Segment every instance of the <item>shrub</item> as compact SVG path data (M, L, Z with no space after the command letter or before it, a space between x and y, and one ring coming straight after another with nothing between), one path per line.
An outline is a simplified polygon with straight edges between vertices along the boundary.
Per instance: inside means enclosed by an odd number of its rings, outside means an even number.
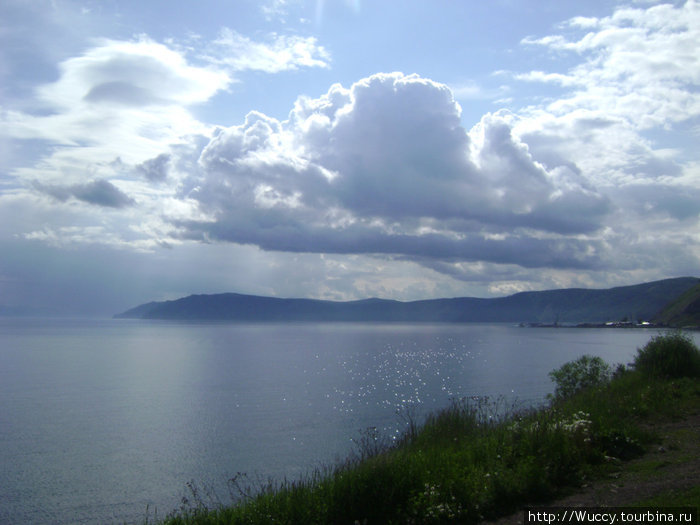
M700 377L700 351L690 336L679 331L653 337L643 348L639 349L634 362L635 369L647 375L672 378L689 377Z
M554 396L558 398L566 398L583 389L595 386L599 386L605 384L610 380L612 373L608 364L602 358L585 355L574 361L566 363L558 369L552 371L548 374L556 384Z

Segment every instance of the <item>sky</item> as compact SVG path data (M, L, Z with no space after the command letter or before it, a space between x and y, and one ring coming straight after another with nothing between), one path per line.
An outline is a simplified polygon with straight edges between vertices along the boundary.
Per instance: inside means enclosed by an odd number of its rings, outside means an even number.
M147 301L172 299L195 293L236 292L261 295L346 300L374 297L403 300L464 296L495 297L523 291L575 287L605 288L700 273L700 5L699 1L439 0L245 0L153 1L3 0L0 4L0 313L108 316Z

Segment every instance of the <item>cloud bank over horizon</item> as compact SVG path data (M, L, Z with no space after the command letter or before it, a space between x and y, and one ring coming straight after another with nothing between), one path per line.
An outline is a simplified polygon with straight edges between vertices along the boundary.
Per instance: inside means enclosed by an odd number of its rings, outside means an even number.
M321 35L269 32L250 36L230 27L218 28L208 40L198 35L157 40L145 34L127 39L99 37L80 51L57 61L55 79L38 83L24 98L13 85L0 107L0 243L22 252L0 265L0 285L19 295L18 261L39 249L88 258L116 250L114 260L139 260L140 266L170 264L166 280L148 287L156 299L180 293L231 289L272 295L351 299L372 295L402 299L465 295L500 295L524 290L572 286L610 286L696 273L700 263L700 159L696 148L700 117L700 6L692 1L616 8L611 14L560 19L556 34L520 34L520 52L545 56L539 69L494 68L481 82L502 82L493 90L428 74L379 70L341 82L316 81L316 96L298 91L273 113L235 101L246 85L274 86L316 74L331 80L344 59L340 43L326 43ZM210 257L218 258L208 280L194 269L209 266ZM97 282L119 270L108 263ZM275 18L269 6L259 14L268 23ZM477 122L464 121L479 108L484 108ZM227 106L241 117L226 118ZM289 18L292 5L277 13Z

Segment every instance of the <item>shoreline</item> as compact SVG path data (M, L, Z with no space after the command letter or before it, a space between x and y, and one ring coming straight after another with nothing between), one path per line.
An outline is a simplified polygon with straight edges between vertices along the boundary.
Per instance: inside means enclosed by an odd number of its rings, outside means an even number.
M336 467L327 467L298 480L268 486L242 487L245 498L228 507L208 508L201 500L163 522L170 525L217 523L235 525L280 522L295 524L357 523L376 524L463 523L522 524L524 508L535 506L639 505L696 506L700 469L700 353L692 341L679 333L654 337L639 353L632 368L588 368L592 359L570 362L550 374L559 386L547 407L513 410L501 417L487 399L470 397L455 401L451 406L430 415L422 425L414 421L398 442L387 444L375 430L361 435L358 452ZM669 377L659 376L659 363L685 363ZM691 349L687 357L679 347L679 340Z

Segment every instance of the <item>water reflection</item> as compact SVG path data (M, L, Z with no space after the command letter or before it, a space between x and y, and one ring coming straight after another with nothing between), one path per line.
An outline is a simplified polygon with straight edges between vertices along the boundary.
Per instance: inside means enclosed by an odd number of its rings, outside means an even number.
M143 521L145 506L158 507L164 513L177 507L190 479L207 484L226 494L225 481L240 471L263 477L294 477L318 465L331 463L347 454L360 430L373 426L388 436L397 436L407 422L396 414L410 409L416 417L462 396L503 396L535 403L553 389L547 372L587 352L613 363L626 363L654 333L642 330L525 329L500 325L314 325L189 324L131 321L0 320L0 484L0 522L51 522L58 523Z

